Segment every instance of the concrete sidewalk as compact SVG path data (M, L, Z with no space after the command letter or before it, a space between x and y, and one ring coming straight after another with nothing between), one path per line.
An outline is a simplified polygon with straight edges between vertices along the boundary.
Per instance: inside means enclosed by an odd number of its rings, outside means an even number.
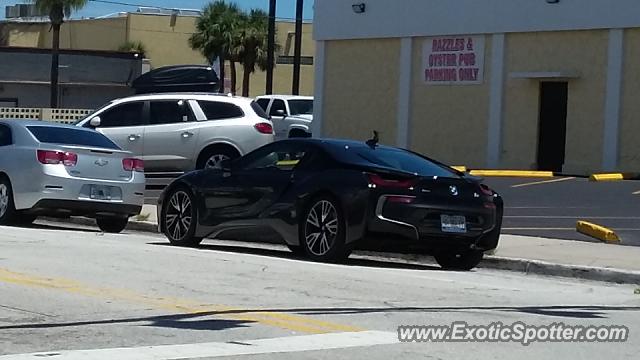
M495 254L486 256L480 267L518 271L546 275L561 276L622 283L633 283L640 284L640 247L624 246L612 244L543 238L526 236L503 234L500 240L500 244ZM423 255L384 253L380 253L368 251L357 251L353 254L409 263L428 264L434 264L433 258ZM157 226L156 205L145 205L139 218L145 221L137 221L134 217L130 222L129 230L157 232ZM93 225L93 220L77 218L71 221L87 225Z

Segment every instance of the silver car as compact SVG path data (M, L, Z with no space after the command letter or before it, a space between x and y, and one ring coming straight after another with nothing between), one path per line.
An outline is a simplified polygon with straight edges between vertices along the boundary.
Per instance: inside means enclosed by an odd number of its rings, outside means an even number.
M95 129L108 137L122 148L131 152L144 160L147 173L180 173L207 167L219 167L223 160L239 157L259 147L274 141L273 126L268 116L253 99L206 93L168 93L164 94L148 94L129 97L112 101L75 125Z
M140 213L144 201L145 179L143 162L120 148L105 136L92 130L37 121L11 120L0 120L0 225L32 223L38 216L84 216L96 218L98 225L102 231L117 233L126 227L129 217Z

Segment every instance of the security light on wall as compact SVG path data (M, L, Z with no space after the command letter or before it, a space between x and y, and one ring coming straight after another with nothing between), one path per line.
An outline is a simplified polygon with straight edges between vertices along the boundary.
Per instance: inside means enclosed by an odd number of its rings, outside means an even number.
M352 5L352 9L354 12L355 13L360 14L365 12L366 8L366 4L364 3L357 3L359 4L354 4Z

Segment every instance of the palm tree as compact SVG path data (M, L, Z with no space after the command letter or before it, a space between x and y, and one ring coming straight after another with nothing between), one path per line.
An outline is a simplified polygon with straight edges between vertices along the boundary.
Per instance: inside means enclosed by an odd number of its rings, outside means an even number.
M51 89L50 108L58 108L58 83L59 59L60 29L65 17L69 17L74 10L78 10L82 8L87 4L88 0L31 0L40 11L49 14L51 25L53 31L51 72L50 74L51 78L50 83Z
M144 57L146 53L146 46L140 41L127 41L123 43L118 47L118 51L126 52L139 53Z
M242 25L239 32L237 42L237 47L233 50L243 67L243 75L242 96L249 97L250 75L255 72L256 67L264 71L268 68L268 46L268 15L265 11L258 9L252 9L249 14L242 17Z
M224 92L224 84L225 76L224 72L226 59L231 60L231 82L233 91L235 91L235 63L231 51L237 39L237 31L241 23L242 12L235 3L228 3L223 0L218 0L207 5L202 14L196 23L196 31L189 39L190 46L195 50L199 50L201 54L211 61L216 58L220 58L220 73L218 76L222 85L221 92Z

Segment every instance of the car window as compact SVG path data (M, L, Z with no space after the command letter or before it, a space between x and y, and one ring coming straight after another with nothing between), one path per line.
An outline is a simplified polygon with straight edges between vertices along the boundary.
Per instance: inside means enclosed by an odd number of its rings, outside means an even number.
M119 150L119 147L105 136L98 132L79 129L47 126L28 126L27 128L39 142L64 145L75 145Z
M254 100L251 104L251 106L255 113L260 117L268 120L269 119L270 119L269 115L267 115L266 111L255 101Z
M289 100L290 115L313 115L313 100Z
M143 110L144 102L132 102L118 105L99 114L101 121L100 127L103 128L114 127L137 126L143 125L144 121L143 116Z
M211 101L197 101L208 120L212 120L227 119L243 117L244 115L243 111L237 106L233 104L225 102Z
M302 160L308 152L308 149L297 144L274 144L276 145L266 147L244 157L238 165L238 168L242 170L272 169L287 170L293 170Z
M371 165L397 169L405 172L414 173L423 176L454 177L460 177L457 173L431 161L426 158L408 151L396 148L379 146L377 147L371 147L364 145L353 145L343 146L337 145L329 146L328 150L334 158L346 163L362 165Z
M152 125L181 123L192 120L188 106L186 101L182 100L177 100L155 101L156 100L150 102L150 113L149 124Z
M282 116L277 113L278 110L281 110L285 112L286 115L286 107L284 102L285 101L277 99L273 101L269 114L269 115L274 116Z
M268 107L270 100L269 98L263 98L256 100L256 102L262 109L262 110L266 112L268 109Z
M13 143L11 130L8 126L4 125L0 125L0 146L7 146L12 144Z

